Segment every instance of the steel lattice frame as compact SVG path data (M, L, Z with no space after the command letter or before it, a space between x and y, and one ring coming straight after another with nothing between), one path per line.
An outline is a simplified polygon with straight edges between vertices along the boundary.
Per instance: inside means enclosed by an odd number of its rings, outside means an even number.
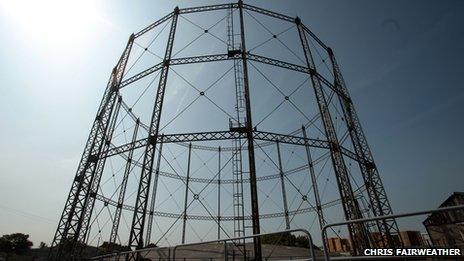
M251 215L242 217L251 221L254 235L260 233L260 219L279 217L285 217L287 229L290 225L288 215L313 211L318 214L320 227L325 223L322 209L341 202L346 220L362 218L359 202L359 195L366 190L373 216L392 215L392 210L354 107L333 52L302 23L300 19L291 17L240 2L234 3L180 9L176 7L174 11L137 33L131 35L125 49L111 75L89 136L51 246L50 259L58 260L69 254L79 255L82 246L87 240L95 199L115 207L116 211L110 238L112 242L116 242L121 211L125 210L133 212L129 241L129 247L144 248L143 234L148 230L147 238L150 242L151 224L154 216L184 219L183 242L185 235L185 223L187 219L200 220L215 220L218 224L218 237L220 233L220 221L234 221L234 216L207 216L162 212L154 209L154 201L149 202L150 190L155 198L157 180L159 176L174 178L186 182L185 201L187 205L188 182L218 184L219 198L221 184L232 184L234 180L219 177L215 179L193 178L180 176L159 170L163 144L174 143L189 147L189 165L191 148L219 152L234 151L229 147L213 147L191 144L198 141L227 140L246 140L249 169L249 178L242 181L250 184L251 198ZM246 113L244 125L226 130L207 132L164 134L159 133L164 98L170 66L199 63L210 63L219 61L240 61L242 66L244 94ZM307 138L304 125L301 131L288 134L282 134L255 130L252 124L247 65L249 61L265 64L309 75L323 125L325 135L324 139ZM217 10L238 10L240 17L240 48L217 54L176 58L171 58L179 15ZM247 52L243 19L244 10L257 13L294 24L297 28L306 67ZM260 215L258 210L257 181L280 179L283 192L285 188L284 178L300 170L309 170L317 206L289 211L285 192L283 196L284 212ZM163 61L133 76L123 80L129 56L135 40L164 23L170 21L170 28ZM120 90L156 72L160 73L151 120L148 124L140 121L120 95ZM391 236L399 231L395 219L386 219L373 224L354 224L347 226L356 252L368 246L394 246L398 244ZM340 195L339 200L322 204L319 198L310 147L326 149L331 159ZM121 156L127 163L118 200L113 200L98 193L100 182L106 159L113 156ZM276 144L279 155L279 173L262 177L256 177L254 149L255 141L260 141L260 147ZM342 146L336 132L324 87L334 93L340 104L354 151ZM290 144L305 147L308 164L286 171L282 169L279 144ZM111 143L119 110L123 110L137 123L130 143L116 146ZM314 62L310 41L314 41L327 52L334 77L333 82L319 73ZM141 168L135 206L124 204L124 196L127 179L133 165ZM363 186L355 191L352 187L344 156L358 162L363 181ZM134 160L133 151L144 147L143 161ZM372 241L370 234L374 226L381 235L381 242ZM261 258L260 242L258 238L254 242L256 258ZM139 128L148 132L148 137L138 138L137 133Z

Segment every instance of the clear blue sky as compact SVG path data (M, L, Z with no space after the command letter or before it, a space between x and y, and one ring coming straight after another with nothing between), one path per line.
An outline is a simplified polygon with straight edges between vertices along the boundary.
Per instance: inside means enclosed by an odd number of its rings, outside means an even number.
M462 78L464 63L464 2L458 1L247 1L252 4L293 16L297 15L326 43L334 49L351 93L395 212L437 207L451 192L463 190L464 182L462 170L464 139L464 124L462 120L464 93ZM177 5L184 7L213 3L208 1L139 1L135 4L128 1L102 1L65 4L49 0L42 7L28 0L16 3L0 0L0 31L2 38L0 45L0 77L1 81L0 110L0 234L19 232L29 233L36 246L41 241L50 242L55 229L79 159L110 71L122 51L130 33L135 32L169 12Z

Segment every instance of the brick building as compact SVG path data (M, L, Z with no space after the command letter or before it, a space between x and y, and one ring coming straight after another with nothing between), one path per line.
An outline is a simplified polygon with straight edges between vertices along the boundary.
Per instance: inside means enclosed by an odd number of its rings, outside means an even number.
M420 232L418 231L400 231L399 234L393 234L393 240L397 242L403 242L403 246L406 247L415 247L426 246L426 243L423 238ZM378 244L372 247L378 247L382 248L389 247L385 238L383 239L382 240L382 235L378 232L372 232L371 235L372 240Z
M433 245L433 246L444 247L456 247L464 250L464 210L456 210L458 211L436 213L430 214L423 223L426 228L428 234ZM464 192L455 192L439 206L441 207L446 207L464 204Z
M399 234L399 236L402 242L404 247L415 247L426 246L426 243L423 238L420 232L418 231L400 231Z
M327 238L327 244L329 252L333 252L331 253L338 252L350 252L351 250L351 244L349 239L346 239L337 237Z

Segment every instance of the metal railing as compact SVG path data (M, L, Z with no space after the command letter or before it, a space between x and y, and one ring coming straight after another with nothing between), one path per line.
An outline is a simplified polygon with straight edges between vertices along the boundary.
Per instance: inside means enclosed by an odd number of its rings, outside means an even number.
M118 252L102 255L90 258L90 260L104 260L110 258L118 258L115 260L120 260L120 257L128 256L130 254L135 254L148 251L155 250L157 251L164 250L166 249L168 253L168 257L170 260L170 247L164 247L160 248L157 247L153 248L146 248L135 250L120 252Z
M356 223L361 223L365 222L381 220L386 219L406 217L415 216L434 213L441 212L445 212L459 210L464 209L464 205L459 205L457 206L447 207L430 210L419 211L399 214L380 216L376 217L359 219L329 224L328 224L323 227L321 232L322 238L326 238L327 234L327 229L331 227L338 226L346 225ZM424 258L426 257L430 258L430 256L403 256L399 257L391 256L361 256L339 257L335 257L331 258L328 250L326 241L324 241L323 245L325 260L346 260L369 259L395 259L393 258L410 259Z
M295 232L301 232L305 233L308 237L310 247L309 249L309 253L311 257L312 260L315 260L315 254L314 250L312 237L308 231L304 229L293 229L291 230L287 230L276 232L260 234L251 235L247 236L232 238L221 239L215 240L196 243L194 243L179 245L175 246L173 250L173 258L175 261L175 257L177 248L182 247L199 245L219 242L223 242L224 244L225 249L227 249L227 241L233 241L243 239L272 235ZM227 252L225 250L224 260L228 260Z
M171 248L148 248L131 251L120 252L104 255L99 256L91 258L91 260L103 260L109 258L117 258L117 261L122 256L137 254L144 252L156 250L157 251L164 249L167 249L169 254L167 259L172 260L176 260L176 252L178 248L208 244L214 243L218 243L222 242L224 245L224 260L228 260L227 247L227 241L234 241L244 239L254 238L259 237L279 234L297 232L301 232L307 235L309 242L309 255L312 259L304 259L307 260L315 260L315 254L313 241L311 235L308 230L302 229L291 229L277 232L258 234L246 236L231 238L220 239L208 241L193 243L183 244L174 246L171 252ZM172 252L172 257L170 256Z
M313 242L311 235L306 229L293 229L291 230L287 230L276 232L252 235L240 237L220 239L208 241L193 243L178 245L172 248L168 247L160 248L149 248L109 254L91 258L91 260L103 260L107 258L118 258L117 261L122 256L150 251L160 251L167 250L168 254L167 260L176 260L176 252L178 248L215 243L224 243L224 260L228 260L227 247L227 241L233 241L270 235L274 235L283 233L302 232L308 236L309 244L310 244L309 253L311 259L304 259L307 260L316 260ZM321 234L322 238L327 238L327 229L331 227L346 225L356 223L360 223L380 220L384 219L397 218L416 216L434 213L454 211L464 209L464 205L459 205L457 206L447 207L429 210L382 216L345 221L325 225L322 229ZM430 256L354 256L334 257L330 257L326 241L323 241L324 256L325 260L349 260L394 259L417 259L430 258Z

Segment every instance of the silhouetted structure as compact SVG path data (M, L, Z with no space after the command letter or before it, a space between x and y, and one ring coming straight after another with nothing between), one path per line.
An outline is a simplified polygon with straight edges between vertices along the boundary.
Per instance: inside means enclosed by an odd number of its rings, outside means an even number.
M400 231L399 234L399 236L404 247L417 247L426 246L426 242L424 240L420 232L418 231Z
M333 253L342 252L349 252L352 250L351 245L351 243L349 239L337 237L332 237L334 238L328 238L327 240L327 244L329 252Z
M448 247L456 247L464 250L464 210L453 211L430 214L423 223L426 228L433 246ZM440 208L445 207L460 205L464 204L464 192L455 192L440 205Z
M327 46L297 17L291 17L240 2L234 3L180 9L176 7L174 11L137 33L131 35L125 49L113 71L105 91L62 213L52 244L51 259L60 259L64 253L63 242L72 242L71 255L79 255L82 243L88 243L91 227L98 227L99 241L103 233L97 218L102 211L93 215L95 202L102 202L105 209L109 210L112 227L108 247L119 240L121 213L127 211L133 214L127 245L133 249L139 249L151 243L151 231L154 217L164 217L182 221L182 243L186 241L186 223L191 220L211 220L217 223L218 236L244 236L249 226L254 234L260 233L260 219L282 217L288 229L291 225L292 216L301 213L315 211L321 227L327 223L322 210L330 204L321 202L317 184L318 174L314 169L317 159L313 160L311 149L316 148L325 150L331 165L339 192L339 199L332 204L341 203L345 220L359 219L368 215L379 216L392 214L392 210L351 98L332 50ZM162 133L161 118L164 104L169 71L178 74L174 69L176 65L228 62L233 64L235 95L232 99L235 103L235 112L230 114L208 96L207 89L200 89L189 83L198 93L198 98L205 98L228 115L230 124L223 129L213 131ZM258 130L259 123L253 122L250 89L249 65L262 74L271 85L280 92L282 101L296 108L305 118L294 132L283 133ZM187 15L226 11L227 33L226 47L221 53L183 57L175 56L183 49L173 54L173 48L178 29L178 19L182 18L194 25ZM303 74L312 83L300 85L310 87L317 113L313 119L309 119L295 104L296 99L289 90L282 91L257 68L253 63L262 64ZM275 39L297 56L299 64L253 53L254 48L247 49L244 17L246 13L271 34L270 40ZM126 75L134 66L128 65L133 47L138 46L146 52L155 39L145 46L135 41L154 30L165 26L169 29L163 57L160 62L131 76ZM153 98L152 112L149 122L143 122L134 112L133 107L126 104L121 90L155 73L159 76L158 87ZM381 234L382 244L395 245L392 235L399 231L394 219L385 219L377 222L359 223L348 225L353 250L359 253L364 247L381 244L372 240L370 233L376 231ZM185 186L183 213L162 212L155 210L157 194L158 180L160 176L182 181ZM259 215L258 181L279 179L282 197L282 212ZM307 169L311 182L311 191L314 195L314 204L296 187L303 203L310 204L308 208L289 209L286 186L297 186L289 181L289 173ZM107 159L121 156L126 163L121 172L122 181L112 194L118 197L117 201L103 194L100 190ZM218 172L213 178L196 178L191 176L194 155L197 150L211 151L218 154ZM160 165L166 155L164 149L169 144L177 144L187 149L186 175L160 171ZM294 28L297 38L291 42L300 48L298 56L280 38L281 33L275 33L256 18L254 14L290 25L290 29ZM281 154L282 145L290 144L304 149L303 157L308 163L293 170L285 170ZM192 190L192 183L217 184L217 213L213 213L203 202L202 194ZM124 144L113 144L122 112L131 119L134 126L131 140ZM279 170L278 174L257 177L256 151L264 154ZM233 216L225 216L221 211L222 189L226 184L232 185ZM135 167L139 168L135 203L127 203L126 189L130 175ZM224 179L222 155L231 152L232 179ZM207 210L207 215L189 215L189 196ZM354 189L353 169L347 166L347 160L356 162L362 187ZM259 238L254 238L254 254L257 259L261 259L261 248ZM316 126L323 138L312 138L305 131ZM211 146L205 141L232 141L232 146ZM212 33L212 27L224 20L220 20L208 28L196 25L203 33L220 38ZM277 157L271 158L262 147L276 146ZM224 222L233 222L233 235L227 235ZM249 194L250 216L245 210L247 203L244 196ZM247 252L245 242L238 240L235 244ZM136 149L142 149L140 162L134 157ZM244 184L249 185L249 190L244 190ZM322 73L323 66L327 67L326 73Z

